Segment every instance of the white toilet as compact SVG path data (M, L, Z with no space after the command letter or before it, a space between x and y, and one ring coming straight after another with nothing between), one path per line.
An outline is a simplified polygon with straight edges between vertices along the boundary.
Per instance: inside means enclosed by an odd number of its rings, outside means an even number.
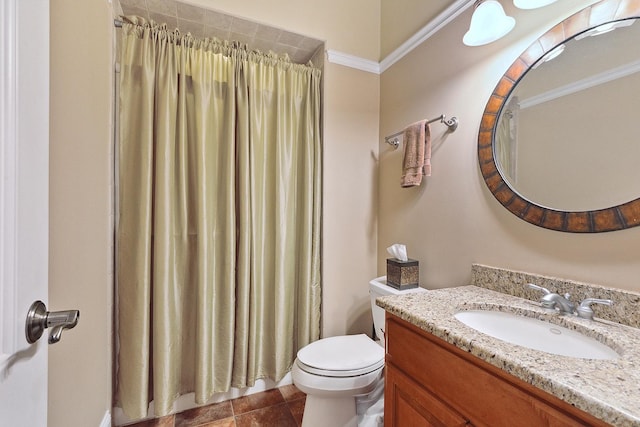
M377 297L427 291L421 287L401 291L386 285L386 275L372 280L369 287L371 305L376 335L382 339L376 342L363 334L331 337L322 339L305 346L298 353L292 369L292 379L296 387L307 394L302 423L302 427L379 427L383 426L384 356L384 335L385 311L374 303Z

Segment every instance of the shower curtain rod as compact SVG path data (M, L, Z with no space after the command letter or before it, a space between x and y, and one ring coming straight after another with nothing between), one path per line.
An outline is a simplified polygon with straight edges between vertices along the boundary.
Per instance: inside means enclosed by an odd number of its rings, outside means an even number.
M448 126L448 131L452 132L456 130L458 125L458 119L455 117L451 117L453 118L447 120L445 115L443 114L438 117L427 121L426 124L429 124L434 122L439 121L447 126ZM398 148L399 144L398 136L404 133L404 130L397 132L385 137L385 142L391 145L396 149Z
M118 19L114 19L114 26L117 28L121 28L123 24L123 21Z

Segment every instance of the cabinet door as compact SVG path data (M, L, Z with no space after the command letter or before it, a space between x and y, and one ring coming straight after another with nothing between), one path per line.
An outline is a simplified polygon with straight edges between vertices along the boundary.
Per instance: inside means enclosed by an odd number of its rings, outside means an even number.
M426 390L448 408L462 415L474 425L493 427L556 427L609 426L606 423L529 384L446 342L394 316L388 315L386 328L387 350L386 361L413 383ZM412 426L412 424L394 424L400 427ZM417 393L410 396L418 400Z
M447 427L468 426L468 421L438 398L405 375L391 364L387 364L385 378L385 408L384 423L386 427Z

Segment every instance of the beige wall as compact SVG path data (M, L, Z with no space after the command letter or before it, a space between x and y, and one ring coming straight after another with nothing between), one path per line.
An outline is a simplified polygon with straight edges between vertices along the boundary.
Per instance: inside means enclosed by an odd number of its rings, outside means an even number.
M441 113L458 116L461 124L455 133L445 135L443 125L433 124L432 175L421 188L401 189L399 185L401 154L385 144L380 145L380 191L378 207L378 272L385 272L385 247L396 242L406 243L411 257L420 260L421 284L428 288L448 287L469 283L471 263L480 263L591 282L627 289L640 290L640 263L637 256L640 245L640 227L619 232L583 235L556 232L536 227L517 218L501 206L488 191L480 173L477 160L477 136L480 119L486 103L498 80L515 58L537 37L558 21L591 2L566 0L536 11L515 11L506 2L505 9L516 17L518 23L513 33L491 45L473 48L465 46L460 42L470 19L471 9L464 13L450 25L384 73L381 78L381 135L389 134L420 118L437 116Z
M49 306L54 309L80 309L80 319L77 327L64 333L61 342L49 348L49 427L98 426L111 405L111 333L112 287L111 258L111 169L110 152L112 133L111 117L112 67L111 63L112 29L110 6L106 0L56 0L51 2L51 46L50 157L50 261Z
M323 336L341 335L347 333L371 333L371 319L368 283L376 274L377 220L377 193L379 76L325 62L324 85L324 164L323 181L324 189L323 212Z
M51 50L50 303L52 307L78 308L81 312L79 326L65 334L61 343L51 347L49 369L49 427L98 426L111 404L111 316L112 306L111 175L112 37L113 27L110 0L56 0L51 2ZM324 120L324 196L323 274L324 278L323 331L329 335L370 331L368 282L376 273L375 257L377 232L375 207L379 104L379 76L326 62L324 76L325 115ZM378 58L379 8L366 2L321 1L305 2L303 8L295 1L264 2L199 0L199 4L328 41L327 47L371 59Z
M466 48L460 42L470 17L470 10L381 76L325 63L323 255L323 330L325 335L370 331L367 282L378 273L384 274L385 247L396 242L408 243L410 255L421 261L421 284L431 288L467 284L472 261L638 290L640 227L620 232L592 235L574 235L545 230L521 221L501 207L486 188L478 169L476 150L477 131L483 108L500 75L532 39L548 27L538 16L566 16L581 1L567 0L539 11L529 11L509 38L482 48ZM49 426L97 426L111 403L111 236L110 232L111 60L112 27L109 0L57 0L52 3L51 135L50 304L54 307L77 307L82 311L80 325L50 350L49 393ZM304 11L293 0L274 2L215 0L192 1L199 4L328 41L326 47L370 59L378 59L380 10L366 2L320 1L306 2ZM379 134L389 134L418 119L443 114L459 116L461 124L456 133L445 135L443 126L434 124L433 176L419 189L399 188L400 153L379 142Z
M640 144L629 143L636 140L640 126L637 122L637 115L640 110L640 75L638 73L520 110L518 124L517 188L520 194L545 206L566 210L584 210L601 209L625 203L638 197ZM567 169L568 160L573 165Z

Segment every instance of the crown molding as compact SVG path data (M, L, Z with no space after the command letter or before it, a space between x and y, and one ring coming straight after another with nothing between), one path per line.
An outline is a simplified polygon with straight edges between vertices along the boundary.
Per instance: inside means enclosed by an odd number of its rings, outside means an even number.
M365 59L352 55L332 50L327 50L327 55L329 62L349 67L376 74L381 74L432 36L448 24L467 9L474 4L474 0L456 0L453 4L446 9L396 49L388 55L380 62Z
M640 71L640 61L634 61L606 71L571 83L540 94L520 101L519 103L520 109L524 109L568 95L600 85L636 73Z
M425 26L387 56L380 62L380 67L381 73L385 71L393 65L443 28L458 16L474 4L474 0L457 0L435 18L425 25Z
M380 64L375 61L369 60L352 55L333 50L327 50L327 57L329 62L372 73L376 74L380 74Z

